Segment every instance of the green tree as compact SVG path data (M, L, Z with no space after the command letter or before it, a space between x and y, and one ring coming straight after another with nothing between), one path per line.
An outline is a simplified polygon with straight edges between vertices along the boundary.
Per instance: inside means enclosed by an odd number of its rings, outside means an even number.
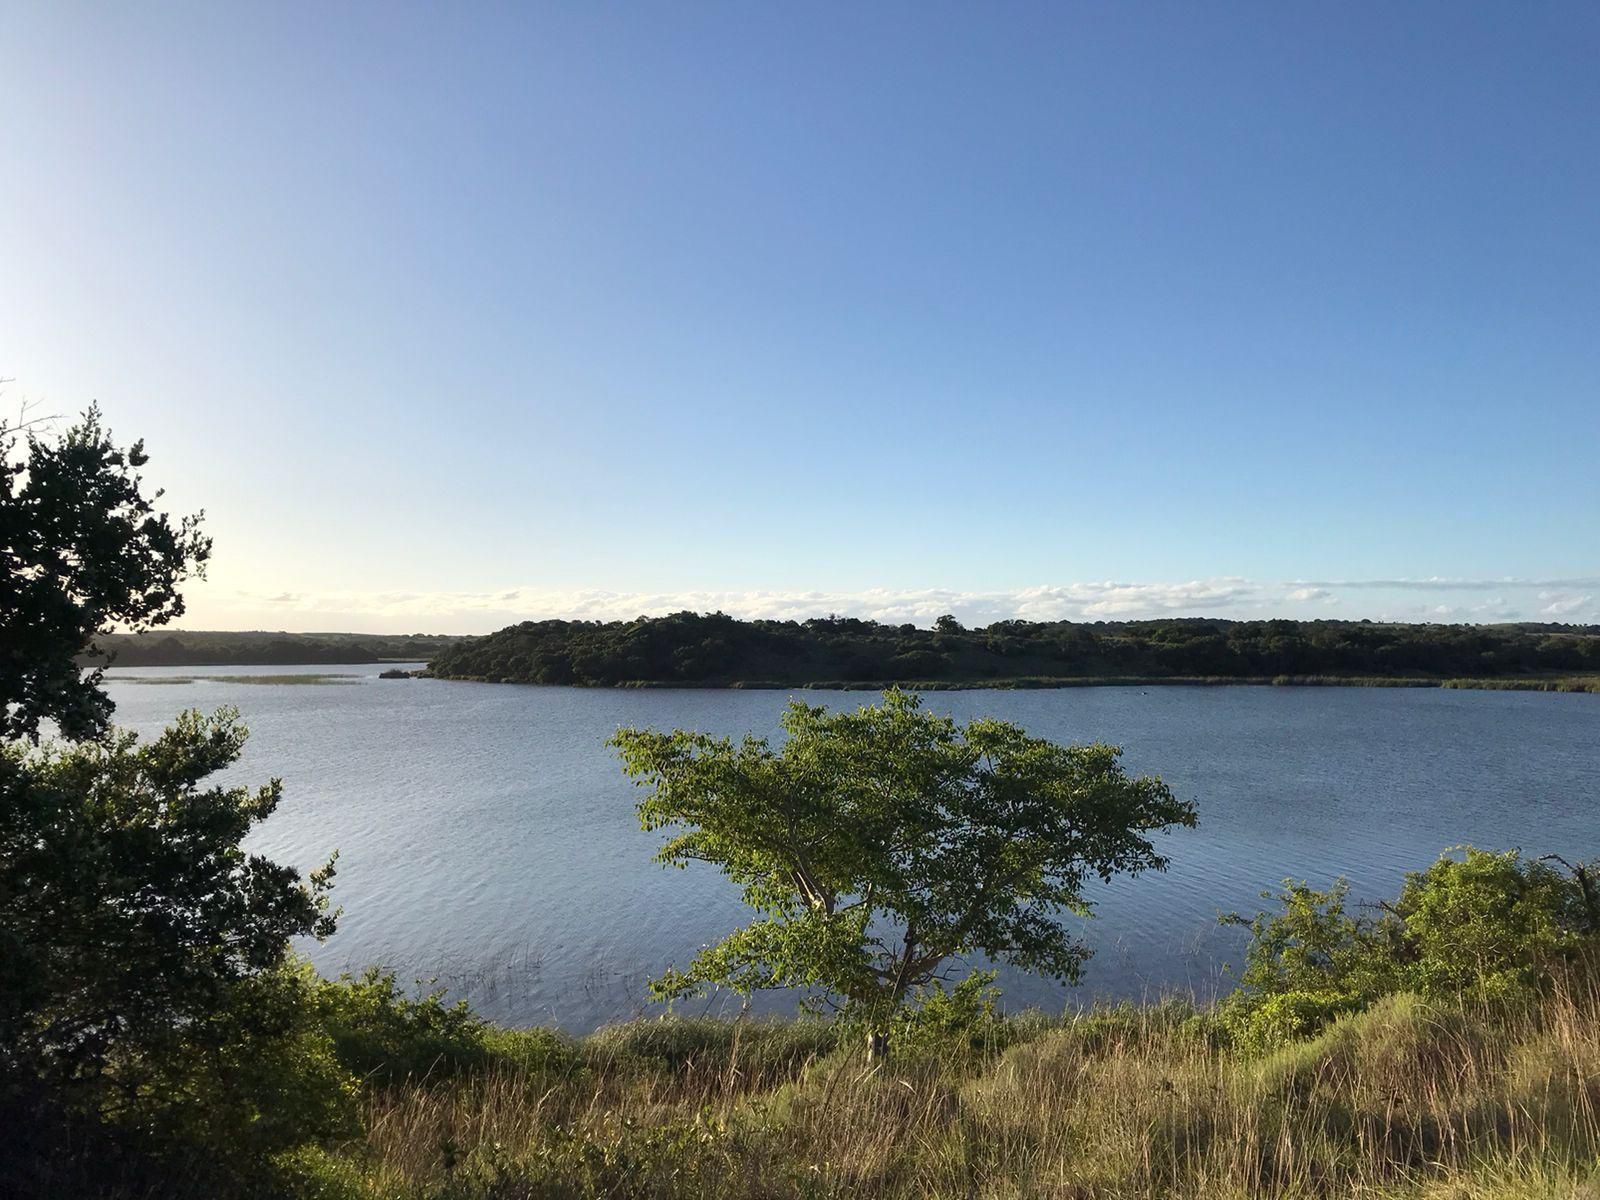
M71 739L103 733L113 706L100 687L100 670L82 672L77 659L92 651L94 639L116 626L136 630L166 623L185 611L178 586L190 574L202 575L212 544L199 530L199 516L177 520L154 510L161 491L146 497L138 471L147 461L142 442L118 449L92 406L78 424L54 441L0 422L0 631L0 737L37 736L41 721L51 720Z
M207 782L236 761L246 734L235 713L188 714L148 745L108 728L112 706L95 671L82 673L76 662L111 623L140 628L181 614L180 581L201 569L211 548L193 517L175 522L155 509L136 471L146 462L142 446L118 450L93 411L54 443L30 431L19 456L19 430L0 428L0 911L0 1119L8 1153L0 1155L0 1194L87 1194L95 1161L128 1151L143 1161L167 1151L163 1131L217 1162L244 1147L278 1147L327 1120L298 1121L284 1106L338 1108L343 1078L323 1062L295 1081L258 1066L312 1061L284 1039L307 1046L290 987L278 987L293 936L325 936L333 926L326 899L332 862L303 881L297 871L243 851L242 840L279 803L278 781L254 789ZM51 723L68 741L38 743Z
M792 702L782 722L788 736L779 750L751 736L738 743L693 732L623 729L612 739L630 776L651 791L637 806L643 827L676 830L657 856L662 863L710 862L737 883L759 918L651 985L666 999L722 985L743 993L765 988L800 987L818 990L867 1027L871 1055L885 1051L888 1031L910 994L948 976L950 960L974 954L1068 981L1076 981L1089 952L1054 918L1090 909L1082 891L1087 880L1161 869L1167 864L1147 834L1196 822L1192 805L1177 800L1159 778L1126 776L1111 745L1060 746L998 720L980 719L965 726L923 710L915 695L890 690L881 705L840 713Z
M0 1019L0 1064L55 1083L78 1084L115 1069L125 1085L139 1051L162 1044L176 1027L192 1025L219 1008L229 984L280 965L291 937L328 935L334 926L325 895L333 873L331 862L302 884L297 871L243 851L241 841L279 804L279 781L257 788L206 785L208 778L236 761L247 734L234 712L225 710L211 719L189 712L148 745L123 731L101 742L30 749L14 741L0 751L0 770L18 785L0 819L0 859L7 883Z

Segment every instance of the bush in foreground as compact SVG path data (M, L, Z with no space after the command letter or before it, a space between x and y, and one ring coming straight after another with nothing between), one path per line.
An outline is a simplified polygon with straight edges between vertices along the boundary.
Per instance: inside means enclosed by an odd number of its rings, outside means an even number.
M1268 1049L1318 1032L1338 1016L1359 1011L1380 997L1405 990L1429 997L1462 997L1509 1006L1537 1002L1555 973L1593 952L1600 929L1600 907L1588 867L1557 868L1549 861L1524 859L1517 850L1497 854L1464 846L1458 854L1446 854L1426 870L1408 875L1397 899L1351 911L1344 879L1323 892L1289 879L1276 897L1280 910L1247 920L1232 914L1223 921L1248 927L1251 935L1239 988L1221 1007L1232 1036L1245 1048Z

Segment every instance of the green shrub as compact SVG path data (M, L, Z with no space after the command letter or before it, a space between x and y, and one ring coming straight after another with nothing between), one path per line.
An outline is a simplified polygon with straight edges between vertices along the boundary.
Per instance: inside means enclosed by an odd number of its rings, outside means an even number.
M1462 996L1503 1007L1530 1002L1549 986L1552 969L1575 958L1596 941L1595 903L1586 867L1565 874L1543 861L1525 859L1515 850L1497 854L1465 846L1457 857L1448 852L1426 870L1408 874L1398 897L1355 916L1347 911L1348 883L1342 878L1324 892L1290 880L1276 896L1280 910L1245 920L1235 914L1223 919L1251 931L1240 988L1220 1006L1223 1023L1242 1048L1259 1051L1316 1033L1339 1015L1358 1010L1380 996L1409 991L1424 996Z
M571 1038L556 1030L545 1028L508 1029L490 1025L483 1030L482 1039L484 1050L494 1063L529 1072L566 1073L578 1069L581 1061L576 1045Z
M1362 997L1348 992L1292 990L1263 996L1256 1002L1239 1007L1231 1013L1227 1026L1234 1042L1242 1049L1253 1052L1270 1051L1317 1034L1339 1016L1359 1011L1365 1003Z
M205 1022L174 1029L163 1042L113 1066L111 1077L118 1099L102 1106L107 1131L167 1165L167 1174L208 1182L218 1194L252 1194L253 1189L271 1190L272 1172L263 1168L272 1157L310 1144L359 1134L358 1080L341 1064L317 1003L318 982L305 964L289 960L277 969L244 978L230 986Z
M1431 1059L1447 1059L1465 1025L1414 994L1397 992L1374 1001L1360 1011L1327 1012L1323 1027L1264 1046L1258 1062L1251 1064L1255 1075L1268 1093L1293 1094L1312 1084L1339 1091L1351 1099L1356 1091L1377 1091L1426 1074ZM1309 1009L1305 1015L1313 1020L1317 1014Z
M909 1006L898 1012L891 1041L897 1053L909 1057L966 1054L987 1050L1003 1049L1010 1039L1010 1029L997 1007L999 991L993 984L997 974L992 971L974 971L949 990L937 982L921 989Z
M307 1145L274 1156L271 1164L276 1183L282 1195L298 1200L365 1200L375 1194L369 1187L361 1164L352 1158L333 1153L321 1147Z
M452 1075L487 1062L493 1056L488 1041L490 1026L471 1012L465 1001L447 1005L440 990L410 997L401 989L393 973L371 968L358 977L347 976L318 985L316 1000L323 1021L341 1063L366 1081L379 1084Z
M1579 882L1541 861L1522 859L1516 850L1497 855L1468 847L1460 859L1444 856L1425 871L1408 876L1391 918L1404 926L1399 939L1407 954L1401 971L1407 983L1425 995L1470 991L1492 1000L1527 994L1546 982L1550 965L1571 956L1592 933Z

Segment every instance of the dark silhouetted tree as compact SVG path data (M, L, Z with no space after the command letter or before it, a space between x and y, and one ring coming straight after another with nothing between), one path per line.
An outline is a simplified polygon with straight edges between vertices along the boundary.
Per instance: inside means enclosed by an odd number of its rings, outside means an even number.
M197 516L174 521L153 508L160 491L146 497L138 471L146 462L142 441L119 450L93 407L57 441L0 424L0 620L0 735L37 737L41 721L53 721L68 738L95 736L105 731L113 705L100 688L100 671L81 671L78 656L92 651L94 638L116 626L136 630L166 623L185 611L178 587L189 574L202 574L211 549L210 539L200 534Z

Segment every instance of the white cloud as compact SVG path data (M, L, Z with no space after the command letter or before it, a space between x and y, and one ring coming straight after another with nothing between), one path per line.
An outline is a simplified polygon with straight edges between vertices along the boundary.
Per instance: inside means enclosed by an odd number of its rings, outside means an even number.
M1543 615L1558 619L1577 619L1580 613L1594 614L1594 594L1585 594L1553 592L1540 592L1538 599L1546 603L1540 611Z
M1507 577L1495 579L1475 579L1430 577L1426 578L1353 579L1330 581L1294 581L1303 587L1333 589L1372 589L1396 591L1492 591L1504 589L1532 589L1600 587L1600 576L1566 579L1548 579Z
M1178 613L1221 614L1271 598L1257 585L1237 578L1170 583L1091 582L1040 586L1009 591L967 591L952 589L869 589L858 591L703 590L674 592L622 592L593 589L553 590L529 586L488 592L392 593L326 592L261 596L241 591L193 605L197 616L205 609L228 609L238 612L269 605L280 612L295 611L310 617L360 615L386 623L455 617L461 627L492 627L520 620L554 618L609 621L681 611L722 611L741 618L804 619L833 613L893 623L931 624L940 614L952 613L966 623L981 625L1000 619L1059 620L1125 619Z
M556 618L610 621L682 611L722 611L741 618L804 619L832 614L927 626L945 612L973 627L1004 619L1097 621L1176 616L1222 616L1243 619L1326 615L1331 607L1348 616L1433 621L1557 620L1582 623L1600 622L1595 589L1566 588L1531 580L1254 581L1234 576L1175 582L1090 581L1002 590L923 589L622 591L521 586L479 591L207 592L205 585L191 589L187 627L469 633L487 632L521 620Z
M1180 611L1217 614L1259 597L1259 586L1242 579L1227 578L1176 583L1128 583L1104 582L1030 588L1011 595L1000 593L985 598L995 611L1015 606L1015 615L1029 619L1109 619L1161 615Z
M1494 623L1533 619L1536 615L1507 602L1502 598L1494 597L1475 604L1416 604L1403 611L1406 615L1397 616L1396 620L1416 620L1440 623Z

